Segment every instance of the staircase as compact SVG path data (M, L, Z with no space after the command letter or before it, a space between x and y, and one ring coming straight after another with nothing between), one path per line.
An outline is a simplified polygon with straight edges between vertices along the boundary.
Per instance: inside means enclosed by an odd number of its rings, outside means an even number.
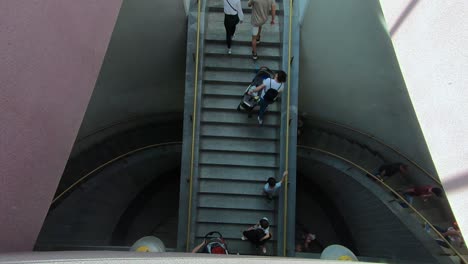
M276 250L275 242L277 237L276 218L277 202L267 200L261 191L268 177L280 178L279 164L280 140L280 102L270 105L266 114L263 126L258 125L255 112L251 119L247 114L236 110L243 93L254 77L257 70L264 65L273 70L280 70L281 58L280 30L278 25L272 26L265 24L262 33L262 43L258 46L259 61L253 61L251 56L251 30L250 19L251 13L246 1L242 1L244 12L244 23L238 25L232 48L232 54L228 56L225 38L223 0L207 0L205 26L203 54L200 54L202 75L199 113L197 119L199 123L195 152L194 177L189 247L191 249L202 241L206 233L213 231L220 231L228 244L230 253L249 254L258 254L257 250L247 241L241 241L242 231L256 223L263 217L267 217L270 221L273 238L267 244L267 255L274 255ZM179 240L183 239L179 233Z
M378 153L364 145L359 144L324 130L311 127L306 127L307 131L312 135L308 141L300 143L304 145L318 148L327 151L345 158L362 167L373 174L382 164L392 162L387 160ZM432 223L441 226L449 226L454 222L450 219L452 215L449 208L448 203L445 199L433 198L429 202L424 202L417 198L413 202L413 206ZM413 185L411 179L398 175L398 174L385 180L385 183L396 190L402 190ZM415 213L408 208L408 213L413 215ZM415 214L416 219L421 220Z
M304 128L309 137L301 139L300 145L312 147L326 151L347 159L367 170L372 173L381 165L391 161L386 159L377 152L367 146L341 136L330 131L315 127L310 124L306 124ZM428 202L424 202L416 197L413 202L413 207L433 224L442 227L452 226L453 218L448 202L445 198L431 198ZM430 243L433 243L434 239L438 238L432 230L429 235L423 229L424 221L411 210L401 208L401 206L397 206L403 213L412 216L412 222L416 223L413 232L420 232L427 236L431 237ZM414 185L412 178L396 175L389 178L384 182L396 190L401 190ZM441 247L431 252L437 257L443 261L446 259L450 263L449 257L442 257L451 253L451 250L446 250ZM307 149L298 148L298 155L302 157L307 157L308 153ZM466 247L456 249L465 256L467 251ZM398 203L398 200L390 199L388 203ZM429 178L426 184L434 184ZM365 177L360 171L361 177ZM388 190L381 186L384 190L388 192ZM453 257L456 263L457 257ZM376 187L379 184L375 183Z

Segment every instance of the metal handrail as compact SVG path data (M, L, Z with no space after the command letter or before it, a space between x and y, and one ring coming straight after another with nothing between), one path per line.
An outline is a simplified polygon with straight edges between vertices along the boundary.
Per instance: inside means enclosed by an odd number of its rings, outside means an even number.
M417 168L441 186L442 186L442 184L440 180L427 171L414 161L395 148L389 145L375 136L352 127L342 124L329 120L318 118L313 118L313 120L317 120L321 122L323 122L339 127L349 130L367 137L373 140L387 148L391 150L411 163Z
M195 68L194 95L192 121L192 133L191 156L190 172L189 185L189 200L187 222L186 247L186 252L190 251L190 241L192 206L193 185L194 163L195 141L196 130L197 114L198 80L199 60L200 38L200 24L201 8L201 4L202 0L197 0L197 30L196 45Z
M379 178L372 173L368 171L364 168L353 162L345 158L338 155L318 148L301 145L298 145L297 148L301 148L316 151L339 159L346 162L351 165L357 168L363 172L371 176L372 178L380 183L397 197L404 203L417 215L425 222L429 225L432 230L444 241L445 241L454 253L461 259L463 263L468 264L468 261L464 258L462 254L457 251L451 244L430 222L427 218L426 218L416 209L402 196L395 190L388 185Z
M288 186L287 182L288 182L289 175L288 174L284 180L286 184L284 184L284 208L283 221L284 225L283 236L283 256L287 256L287 230L288 230L287 226L288 204ZM287 88L288 86L287 93L287 100L286 123L286 133L285 152L286 150L285 157L285 170L288 170L289 166L289 130L290 108L290 85L292 79L288 78L287 83L288 83ZM289 0L289 30L288 35L289 33L288 40L288 62L291 58L292 34L292 28L293 0ZM288 63L288 75L291 71L291 63Z
M164 142L166 143L161 143L149 145L127 152L102 164L89 172L80 178L75 182L54 198L51 203L51 206L55 204L59 199L71 190L80 183L96 172L109 165L119 160L137 152L139 152L147 149L152 148L171 145L180 145L183 143L181 142Z

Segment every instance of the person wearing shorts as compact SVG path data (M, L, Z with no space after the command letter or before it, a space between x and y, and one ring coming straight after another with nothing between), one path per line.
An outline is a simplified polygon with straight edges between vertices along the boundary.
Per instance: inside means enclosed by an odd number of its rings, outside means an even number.
M272 18L271 21L271 25L274 25L275 21L276 9L276 5L275 0L249 0L248 5L250 7L252 7L251 23L252 25L252 55L254 60L258 59L257 52L257 46L260 42L260 39L262 27L268 19L268 14L271 9L271 14Z

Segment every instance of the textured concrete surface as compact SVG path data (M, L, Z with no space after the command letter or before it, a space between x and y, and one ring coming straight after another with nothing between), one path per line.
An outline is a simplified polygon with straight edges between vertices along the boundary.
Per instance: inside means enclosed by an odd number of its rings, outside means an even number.
M148 0L134 1L128 0L123 3L102 67L100 74L79 133L79 137L85 136L92 132L114 123L146 115L158 113L183 113L183 100L185 72L186 20L183 1L158 1Z
M468 200L468 148L468 139L466 132L468 125L468 107L466 103L468 96L466 85L468 81L468 52L466 48L468 44L468 2L462 0L450 1L403 1L381 0L382 9L389 28L392 33L392 39L405 80L420 123L440 178L443 184L455 215L465 236L468 231L468 214L466 208Z
M310 116L328 119L354 127L376 136L402 152L434 174L435 170L408 93L403 76L385 23L379 2L374 0L354 1L328 0L311 1L305 14L301 30L300 89L299 110ZM413 57L412 61L419 65L419 60ZM423 18L420 22L429 25ZM425 45L424 41L420 43L421 47Z
M346 226L352 236L353 243L357 250L357 255L388 258L404 263L419 262L436 263L433 255L437 255L439 247L429 237L422 228L411 230L415 225L411 226L404 222L405 212L396 213L383 201L390 200L391 196L384 191L374 187L374 183L365 177L364 174L354 169L349 165L316 153L299 150L298 168L307 173L305 176L320 186L322 190L329 195L345 220ZM415 233L426 235L425 240L421 240Z
M21 0L2 0L0 5L0 118L2 125L0 129L0 230L0 251L10 251L31 250L38 234L68 157L96 81L120 6L122 1L66 0L62 1L48 0L39 1Z

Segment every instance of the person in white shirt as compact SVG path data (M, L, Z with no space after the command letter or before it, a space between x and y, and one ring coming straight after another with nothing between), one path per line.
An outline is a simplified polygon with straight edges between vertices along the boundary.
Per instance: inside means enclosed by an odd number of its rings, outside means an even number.
M268 178L267 183L264 185L263 190L264 194L270 199L274 199L272 198L277 195L277 192L281 187L285 179L288 174L288 171L285 171L281 180L282 181L277 182L276 179L272 177Z
M257 92L262 91L260 98L260 103L259 101L260 108L258 114L258 123L263 126L263 117L269 104L273 103L278 95L283 89L283 85L287 78L287 74L283 71L280 70L274 75L274 79L268 78L263 81L263 84L260 85L248 92L250 94Z
M224 24L226 31L226 41L228 49L228 54L231 54L232 52L231 48L232 40L236 30L236 26L239 22L242 23L243 21L244 16L240 0L224 0L224 12L225 16L224 20Z

